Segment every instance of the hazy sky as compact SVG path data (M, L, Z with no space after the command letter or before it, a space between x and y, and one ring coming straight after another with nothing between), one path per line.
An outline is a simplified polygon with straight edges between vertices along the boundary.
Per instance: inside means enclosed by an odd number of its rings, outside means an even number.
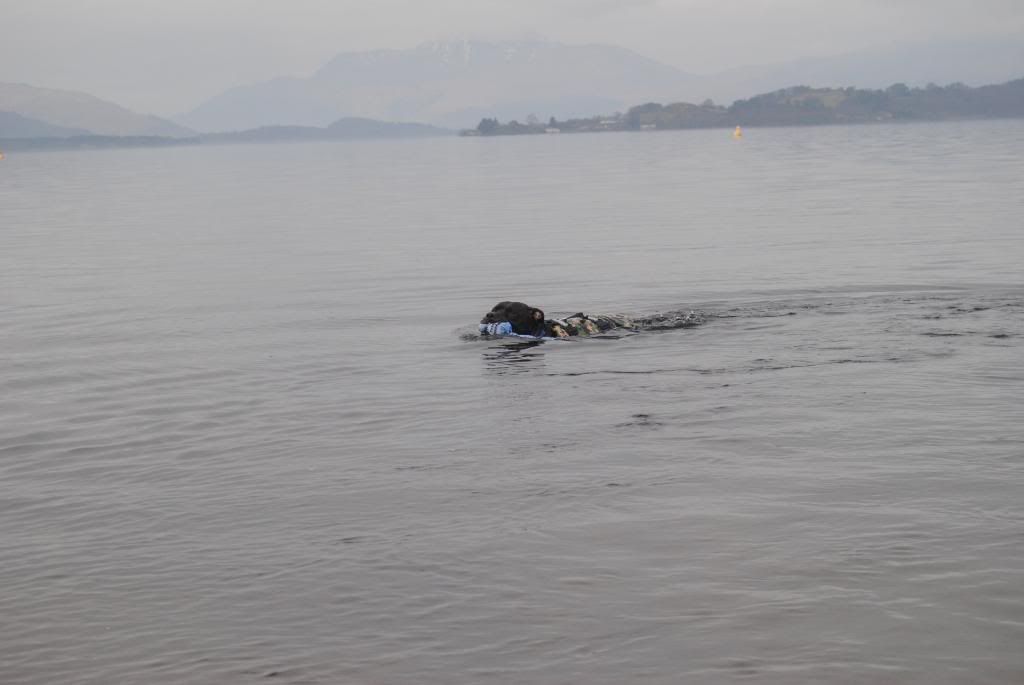
M567 43L611 42L693 73L707 73L741 65L779 62L801 57L837 54L902 41L1017 35L1024 37L1024 0L681 0L0 0L0 81L23 82L38 86L82 90L138 110L166 115L182 112L228 87L283 75L307 75L338 52L382 48L407 48L428 40L464 37L489 39L544 38Z

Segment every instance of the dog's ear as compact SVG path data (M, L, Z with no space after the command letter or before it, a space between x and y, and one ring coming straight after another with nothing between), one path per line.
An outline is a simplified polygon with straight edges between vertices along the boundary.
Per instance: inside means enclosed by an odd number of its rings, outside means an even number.
M531 311L531 316L534 321L540 322L545 320L545 313L541 310L534 307Z

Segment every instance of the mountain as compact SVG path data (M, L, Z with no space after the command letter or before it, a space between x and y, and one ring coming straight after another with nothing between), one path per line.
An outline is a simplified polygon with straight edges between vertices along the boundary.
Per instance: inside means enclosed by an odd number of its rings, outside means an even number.
M757 93L797 85L881 88L898 81L914 86L960 82L973 86L1010 80L1024 73L1024 40L1009 37L1001 39L926 42L891 45L843 55L802 59L782 64L741 68L697 76L618 47L599 45L573 46L541 41L487 43L478 41L430 42L408 50L383 50L340 54L307 78L289 77L234 88L205 102L178 119L187 126L204 131L229 131L272 125L324 126L343 115L397 121L421 121L452 128L474 127L482 117L525 120L532 112L540 119L585 117L596 112L621 111L640 101L700 102L709 97L722 104Z
M38 88L23 84L0 83L0 111L12 112L27 118L59 127L82 130L94 134L116 136L157 136L180 137L192 135L191 131L169 121L154 116L138 114L120 106L83 93L68 91Z
M551 42L499 42L458 41L426 43L409 50L385 50L340 54L307 78L281 78L228 90L177 119L187 126L203 131L227 131L271 125L324 126L340 117L363 117L396 121L423 121L446 127L474 126L482 116L524 118L532 113L541 118L583 116L593 112L619 109L637 101L694 97L699 94L698 78L625 49L599 45L570 46Z
M83 129L65 128L23 116L14 112L0 111L0 139L45 138L65 138L80 135L86 135L90 132Z

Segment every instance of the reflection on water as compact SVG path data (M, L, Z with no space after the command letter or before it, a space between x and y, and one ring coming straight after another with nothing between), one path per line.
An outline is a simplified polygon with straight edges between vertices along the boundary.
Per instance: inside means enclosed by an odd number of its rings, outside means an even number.
M482 354L485 370L489 373L495 375L515 374L534 371L544 366L544 353L541 347L546 341L517 341L503 342L495 346L487 348ZM561 344L564 341L549 341Z

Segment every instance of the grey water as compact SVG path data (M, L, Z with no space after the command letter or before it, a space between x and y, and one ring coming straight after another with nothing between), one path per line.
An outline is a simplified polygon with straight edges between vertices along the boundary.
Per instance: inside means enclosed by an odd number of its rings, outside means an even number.
M739 142L718 131L24 153L0 161L0 683L128 683L1012 683L1024 675L1024 121L749 130ZM474 340L475 323L496 301L523 300L554 314L697 312L702 326L536 344Z

